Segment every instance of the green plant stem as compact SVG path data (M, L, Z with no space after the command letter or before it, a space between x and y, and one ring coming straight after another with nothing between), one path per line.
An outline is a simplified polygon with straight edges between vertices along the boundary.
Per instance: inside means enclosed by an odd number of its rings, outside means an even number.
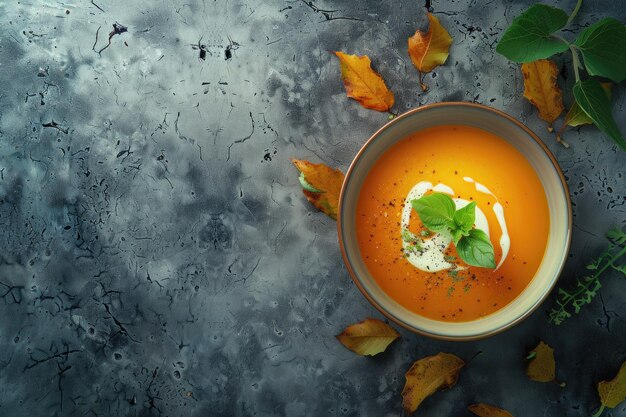
M581 66L579 58L578 53L574 45L570 44L569 43L569 48L572 54L573 64L576 82L580 81L579 69Z
M572 24L570 23L574 20L580 9L582 4L582 0L578 0L578 1L573 11L569 17L567 23L567 25Z
M605 405L603 403L600 408L598 410L592 417L599 417L605 409Z
M603 273L603 272L609 268L614 266L613 263L617 260L619 259L626 254L626 247L624 247L624 248L614 256L599 270L597 274L594 275L599 276Z
M613 266L614 262L619 259L626 254L626 246L620 252L608 259L606 263L599 269L593 275L591 280L588 281L586 285L585 285L577 291L569 296L567 300L560 307L561 310L566 306L570 304L577 297L588 289L593 283L597 281L604 271Z
M556 39L568 46L572 55L574 70L576 82L580 81L579 69L581 66L580 60L577 52L575 46L560 36L556 35L551 35ZM574 11L577 12L577 10Z

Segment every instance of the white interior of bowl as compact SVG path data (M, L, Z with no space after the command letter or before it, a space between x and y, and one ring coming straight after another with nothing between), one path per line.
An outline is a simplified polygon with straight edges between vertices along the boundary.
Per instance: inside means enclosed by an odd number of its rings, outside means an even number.
M451 103L444 106L428 107L401 117L388 125L372 140L355 161L346 181L341 203L341 238L346 259L363 288L380 308L395 319L408 327L437 337L459 339L483 337L498 331L521 319L543 300L556 281L566 258L570 240L568 196L561 180L558 170L541 146L520 126L503 116L486 108ZM473 126L493 133L506 140L517 148L527 159L538 175L545 190L549 207L550 227L547 248L539 268L529 285L514 301L495 313L474 321L455 323L432 320L421 316L405 308L391 298L379 287L362 260L356 237L355 214L360 190L371 166L391 146L415 132L429 127L451 124Z

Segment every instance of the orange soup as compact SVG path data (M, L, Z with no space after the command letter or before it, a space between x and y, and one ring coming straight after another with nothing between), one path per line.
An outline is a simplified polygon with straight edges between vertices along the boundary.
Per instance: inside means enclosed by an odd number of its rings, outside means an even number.
M386 293L406 308L420 315L436 320L458 322L474 320L499 310L518 296L532 279L542 260L547 243L549 228L549 213L545 192L537 175L522 154L498 136L477 128L459 125L435 127L423 130L395 144L371 168L360 192L356 219L358 242L361 254L369 271ZM443 192L453 198L457 208L476 201L476 222L474 227L486 231L493 246L496 264L496 269L469 266L460 260L454 245L441 234L427 231L409 201L434 192ZM430 261L435 258L439 259L438 264Z

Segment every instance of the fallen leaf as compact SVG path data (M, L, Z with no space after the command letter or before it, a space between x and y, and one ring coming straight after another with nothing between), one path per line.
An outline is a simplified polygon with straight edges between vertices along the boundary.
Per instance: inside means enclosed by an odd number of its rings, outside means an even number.
M617 374L611 381L601 381L598 385L598 391L603 407L614 408L626 399L626 362L624 362Z
M317 189L310 184L306 179L304 173L301 172L299 177L299 181L303 189L304 190L309 191L315 193L319 193L323 191Z
M425 92L427 88L422 79L424 73L428 73L438 66L444 64L449 54L449 49L453 39L446 30L440 23L436 16L428 12L429 28L427 33L417 30L414 35L408 38L408 53L414 65L418 70L420 75L420 86Z
M389 325L379 320L371 318L367 318L366 320L352 325L348 327L340 334L335 337L346 347L359 355L368 355L373 356L384 351L393 341L400 337L399 333Z
M532 358L527 368L526 373L528 377L532 380L540 382L551 382L555 380L555 367L554 350L548 345L541 341L536 348L531 351L529 357Z
M438 390L451 387L456 383L460 369L464 366L464 361L455 355L447 353L439 353L437 354L423 358L415 362L406 374L406 382L402 392L403 400L403 411L409 415L415 411L424 399Z
M558 70L554 61L542 59L540 60L522 64L521 68L524 79L524 97L528 99L539 111L539 116L549 123L549 131L552 131L552 124L560 115L563 112L564 108L561 90L556 83Z
M343 183L344 175L340 170L331 168L323 164L316 164L302 160L292 159L293 163L300 172L301 176L300 181L303 187L303 192L306 197L313 205L333 219L337 219L338 203L341 188Z
M339 59L342 77L348 96L358 101L364 107L375 110L382 111L388 111L394 104L394 95L387 87L382 77L371 68L371 62L368 56L349 55L342 52L334 52Z
M514 417L510 413L502 409L488 404L478 403L479 404L474 404L468 407L468 410L474 414L480 417Z

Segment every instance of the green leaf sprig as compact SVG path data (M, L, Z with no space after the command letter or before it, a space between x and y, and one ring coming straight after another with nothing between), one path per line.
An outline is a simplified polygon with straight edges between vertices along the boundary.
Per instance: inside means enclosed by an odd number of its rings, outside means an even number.
M542 4L533 5L513 21L498 43L496 51L512 61L522 63L548 58L555 54L571 51L576 82L573 88L575 103L596 126L615 141L622 149L626 151L626 142L612 115L610 100L597 77L607 78L616 83L622 82L626 77L626 26L612 18L602 19L581 32L573 43L554 33L569 25L576 16L582 4L582 0L578 0L575 8L569 18L564 10ZM579 119L573 122L567 117L566 124L573 126L582 124ZM582 80L580 70L585 70L590 77ZM582 55L584 66L582 64L578 54Z
M577 279L575 286L568 290L559 287L556 303L556 307L552 309L549 315L549 321L559 326L565 320L571 317L573 313L578 314L583 306L590 304L601 287L600 276L608 270L614 270L619 272L626 277L626 263L618 263L622 258L626 258L626 232L618 229L613 229L607 233L610 243L606 251L587 266L587 270L594 271L590 275Z
M451 197L443 193L433 193L411 201L412 206L418 214L424 226L432 232L446 233L451 236L460 258L469 265L487 268L495 268L495 258L493 245L484 231L474 228L476 203L472 202L462 208L457 210L454 202Z

